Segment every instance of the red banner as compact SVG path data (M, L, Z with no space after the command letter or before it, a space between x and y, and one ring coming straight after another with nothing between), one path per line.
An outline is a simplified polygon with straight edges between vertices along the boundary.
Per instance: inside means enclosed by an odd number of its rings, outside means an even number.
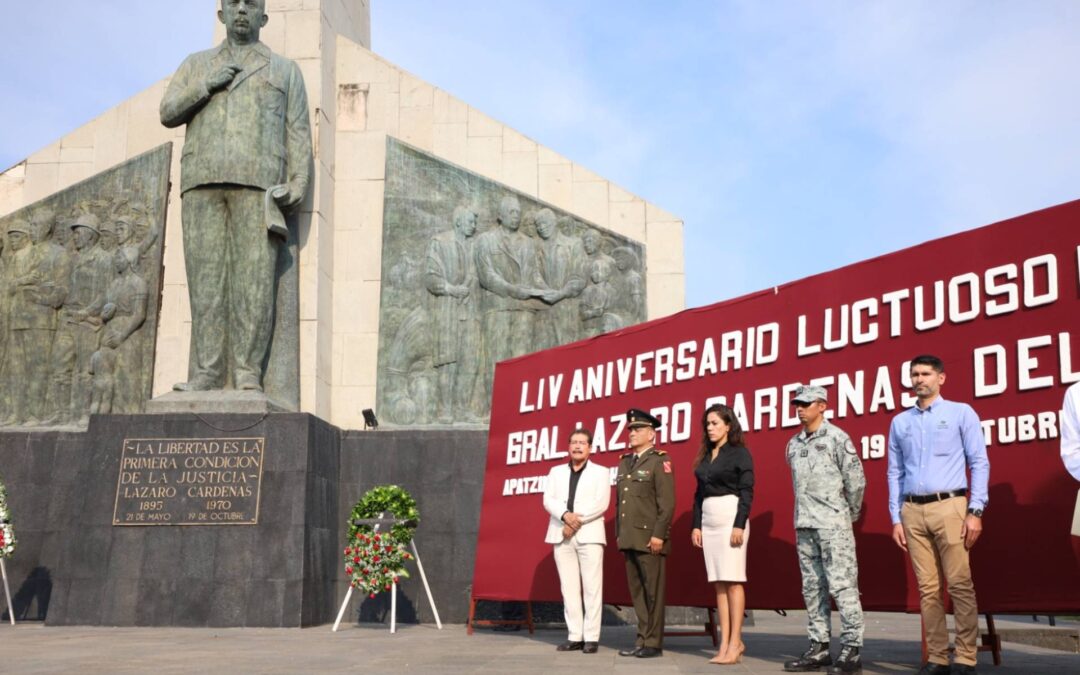
M971 554L980 612L1080 610L1080 571L1069 532L1078 484L1066 473L1059 455L1059 413L1067 384L1080 380L1080 205L1078 201L942 239L750 295L682 313L603 336L500 363L496 371L473 595L482 600L561 600L551 546L543 541L549 517L541 505L547 471L565 458L569 434L578 424L595 431L593 462L614 468L626 449L625 410L634 407L650 410L665 422L657 443L674 458L677 504L667 576L668 605L708 606L715 602L700 551L689 544L694 481L691 464L702 435L700 417L709 403L725 402L739 413L755 463L756 483L748 548L747 605L757 608L801 608L800 578L794 545L792 484L783 449L799 428L790 400L798 383L822 384L828 390L831 420L850 434L861 453L868 483L863 516L855 525L862 598L868 610L916 610L917 590L907 557L892 543L886 476L886 438L892 416L915 403L908 389L907 361L919 353L934 353L944 360L948 377L942 396L971 404L982 419L991 465L989 496L982 537ZM615 548L614 502L608 514L604 601L629 606L622 556Z

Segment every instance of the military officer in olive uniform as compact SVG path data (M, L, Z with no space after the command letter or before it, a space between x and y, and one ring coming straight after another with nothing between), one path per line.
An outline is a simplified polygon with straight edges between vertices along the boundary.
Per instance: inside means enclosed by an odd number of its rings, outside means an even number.
M660 656L662 651L665 605L665 557L670 551L670 531L675 505L673 468L670 456L654 447L656 430L661 425L657 418L641 410L631 409L627 414L630 453L623 455L619 464L617 484L617 547L625 554L628 583L638 621L638 631L634 648L620 651L619 655L646 658Z
M847 434L824 418L827 398L825 388L818 386L802 386L797 389L793 401L803 429L788 442L785 458L791 469L795 495L795 522L797 551L802 578L803 595L807 610L810 647L800 658L784 663L784 670L790 672L816 671L829 665L828 673L861 673L860 649L863 641L863 615L859 596L857 563L852 524L860 515L866 482L857 449ZM835 601L841 617L842 648L834 664L830 652L830 594Z

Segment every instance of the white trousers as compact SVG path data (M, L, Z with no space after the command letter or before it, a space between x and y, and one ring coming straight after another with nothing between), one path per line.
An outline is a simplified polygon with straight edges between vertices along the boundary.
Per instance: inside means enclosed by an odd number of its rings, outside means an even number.
M599 642L602 608L602 585L604 544L579 544L576 535L554 546L554 557L559 575L564 605L564 615L568 630L568 640L574 642L580 641Z

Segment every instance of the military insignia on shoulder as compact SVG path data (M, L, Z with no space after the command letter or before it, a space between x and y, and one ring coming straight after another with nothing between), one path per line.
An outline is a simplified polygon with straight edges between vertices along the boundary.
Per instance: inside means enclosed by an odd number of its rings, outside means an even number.
M659 455L663 456L668 454L667 452L662 450L657 449L653 448L654 452Z
M663 464L664 472L669 474L672 473L671 461L664 461Z
M854 455L858 455L857 449L852 440L848 438L845 444L845 450L850 454Z
M632 452L629 452L622 455L621 454L621 459L627 459L632 457L636 454Z

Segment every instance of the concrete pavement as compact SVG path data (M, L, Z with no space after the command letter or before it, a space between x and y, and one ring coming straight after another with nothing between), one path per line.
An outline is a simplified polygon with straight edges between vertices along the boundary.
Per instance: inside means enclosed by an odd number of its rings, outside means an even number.
M431 625L407 625L392 636L385 625L346 625L336 634L327 626L304 629L52 628L32 623L0 626L0 672L23 673L209 673L313 673L326 672L511 673L518 675L555 672L700 673L778 673L783 662L805 649L804 614L796 611L785 618L772 612L757 611L755 626L745 629L746 654L742 664L725 668L706 663L714 652L707 637L668 637L663 658L643 660L618 657L617 650L633 642L632 627L604 627L599 654L557 653L553 647L566 638L560 629L539 629L531 637L526 631L505 633L481 628L468 637L463 625L446 625L441 632ZM919 668L919 616L868 612L866 618L865 673L911 673ZM992 675L1080 672L1080 655L1005 642L1002 667L993 667L989 653L980 653L979 672ZM1014 622L999 620L999 627L1036 626L1028 618Z

